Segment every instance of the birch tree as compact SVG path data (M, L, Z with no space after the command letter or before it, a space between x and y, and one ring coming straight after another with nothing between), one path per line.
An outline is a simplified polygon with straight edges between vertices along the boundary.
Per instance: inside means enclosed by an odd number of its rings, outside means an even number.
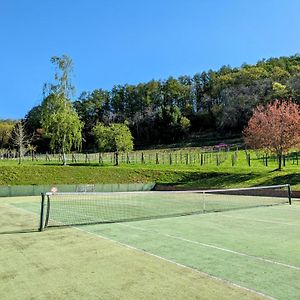
M13 146L17 149L18 157L18 163L21 164L26 150L27 144L28 146L30 142L30 138L26 135L23 122L21 121L20 121L16 123L12 131L11 135L11 139Z
M52 57L51 62L56 66L56 70L54 78L55 80L55 84L46 84L44 87L44 99L42 103L42 126L46 136L50 138L50 147L52 151L58 151L62 156L63 165L67 164L66 154L70 151L72 147L80 149L82 141L82 135L81 133L83 125L82 121L79 118L71 102L71 95L73 94L74 88L70 80L73 69L73 64L71 59L68 56L64 55L60 57Z

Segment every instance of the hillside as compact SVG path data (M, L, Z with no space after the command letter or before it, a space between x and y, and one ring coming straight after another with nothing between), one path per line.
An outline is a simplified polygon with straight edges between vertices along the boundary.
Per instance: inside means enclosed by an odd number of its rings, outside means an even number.
M210 133L222 135L240 134L251 116L253 108L260 103L266 103L278 98L281 99L290 98L299 104L300 100L300 55L292 55L294 56L265 59L260 60L255 65L245 64L236 69L226 65L217 70L199 71L199 73L179 76L178 78L170 77L166 79L160 79L134 85L127 84L121 85L116 85L110 90L97 89L82 93L78 99L74 99L73 105L80 118L84 123L83 134L83 150L92 152L96 147L93 131L94 126L100 122L106 124L114 122L120 123L126 122L129 126L134 138L134 145L138 148L160 144L171 144L187 140L194 136ZM41 107L38 105L30 110L25 117L27 130L29 134L37 133L33 142L37 146L39 151L48 151L48 140L41 133Z

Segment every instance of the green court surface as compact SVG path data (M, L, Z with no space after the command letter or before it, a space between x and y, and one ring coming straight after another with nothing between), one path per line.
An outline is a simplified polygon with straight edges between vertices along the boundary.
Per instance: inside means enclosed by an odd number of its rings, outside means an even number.
M0 294L2 299L236 299L261 299L265 298L288 299L300 299L300 205L298 204L230 210L224 212L208 213L177 217L128 222L71 227L50 228L42 232L38 232L40 197L0 198Z

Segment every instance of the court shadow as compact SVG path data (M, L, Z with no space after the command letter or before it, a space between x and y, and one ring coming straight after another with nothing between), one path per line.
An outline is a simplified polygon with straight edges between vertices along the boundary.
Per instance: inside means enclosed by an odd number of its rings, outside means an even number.
M21 234L27 234L39 232L39 230L38 229L34 229L30 228L32 229L15 230L2 231L2 233L0 230L0 235L6 235Z

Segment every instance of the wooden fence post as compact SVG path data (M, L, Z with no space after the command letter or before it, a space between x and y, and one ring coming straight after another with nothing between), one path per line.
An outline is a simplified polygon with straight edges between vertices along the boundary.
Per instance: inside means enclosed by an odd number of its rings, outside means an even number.
M145 164L144 154L142 151L141 156L141 163L144 164Z
M102 153L99 153L99 164L102 164L103 166L103 160Z
M126 159L127 164L130 164L130 160L129 153L127 153L127 161Z

